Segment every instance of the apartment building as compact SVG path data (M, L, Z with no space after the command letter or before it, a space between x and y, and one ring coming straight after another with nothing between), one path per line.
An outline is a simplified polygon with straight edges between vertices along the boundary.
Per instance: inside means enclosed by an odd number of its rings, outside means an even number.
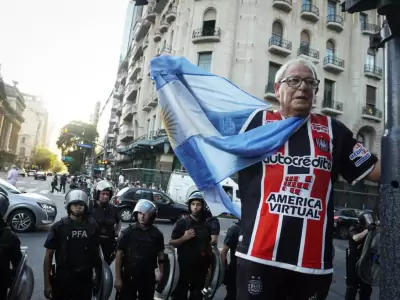
M48 113L45 107L45 105L41 98L37 96L23 93L22 95L25 101L26 107L23 113L24 122L21 127L21 130L18 137L18 147L17 158L20 166L24 166L27 167L31 165L33 152L36 147L45 147L47 142L48 118Z
M380 28L381 20L375 11L350 15L341 12L339 1L327 0L300 1L284 0L215 0L161 0L143 7L142 15L135 25L129 50L125 59L120 66L114 96L121 103L115 109L119 117L115 130L119 132L117 140L117 163L124 167L127 160L127 167L138 167L171 170L179 168L179 162L174 156L168 144L159 114L158 100L153 83L149 76L149 61L157 55L164 54L183 56L204 69L227 78L243 89L275 106L279 105L273 93L274 78L279 67L287 61L296 57L304 57L315 63L321 82L313 111L337 118L347 125L353 132L358 141L379 155L380 151L380 140L383 130L382 116L384 91L383 86L383 51L377 53L369 49L369 36Z
M13 86L3 82L0 75L0 170L2 171L11 167L11 165L17 163L17 152L18 138L21 128L21 126L24 121L23 113L26 106L23 96L17 87L17 83L15 81Z

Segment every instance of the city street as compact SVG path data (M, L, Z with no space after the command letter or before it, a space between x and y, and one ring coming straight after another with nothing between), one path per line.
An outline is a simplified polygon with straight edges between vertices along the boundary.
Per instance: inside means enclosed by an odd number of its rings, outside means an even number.
M32 299L37 300L44 299L43 292L43 284L42 267L44 252L43 244L45 240L49 227L41 227L34 232L23 234L19 234L21 241L24 246L28 246L28 260L33 270L35 277L35 287ZM335 240L334 242L336 250L334 282L331 287L331 291L328 299L331 300L343 299L345 291L345 250L347 246L347 241ZM50 177L45 181L36 181L31 177L26 178L20 178L17 187L24 187L27 192L31 192L43 194L54 200L57 204L58 208L58 212L57 220L66 215L63 203L64 201L64 194L59 193L53 194L50 193L50 184L52 177ZM169 239L173 225L168 221L160 221L156 224L164 234L166 242ZM232 220L221 219L221 233L219 241L219 247L221 247L226 231L232 224ZM218 300L222 300L225 294L224 287L221 287L214 299ZM378 300L378 292L376 289L371 300ZM128 226L125 223L123 227Z

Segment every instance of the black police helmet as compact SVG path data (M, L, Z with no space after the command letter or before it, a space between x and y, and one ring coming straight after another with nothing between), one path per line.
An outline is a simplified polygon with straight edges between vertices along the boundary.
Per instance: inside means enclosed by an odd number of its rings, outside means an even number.
M70 214L70 206L75 203L82 203L85 207L85 212L87 212L89 207L89 198L87 194L83 191L78 189L72 189L66 194L65 199L65 207L67 211L68 214Z
M9 207L10 203L9 198L4 193L0 192L0 216L3 217L6 213Z
M202 202L202 209L203 213L207 211L208 210L209 212L209 208L201 192L194 192L194 193L190 195L187 201L187 204L189 208L189 212L190 210L190 206L192 202L196 200ZM211 215L211 212L210 213Z
M109 193L109 199L111 200L112 197L115 189L113 185L110 181L104 180L102 180L98 182L96 186L96 199L94 200L99 200L100 196L100 193L103 191L108 191Z

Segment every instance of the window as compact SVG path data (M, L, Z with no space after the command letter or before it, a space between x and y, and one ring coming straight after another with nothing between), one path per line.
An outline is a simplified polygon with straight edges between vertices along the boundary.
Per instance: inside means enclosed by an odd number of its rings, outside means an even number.
M334 57L335 52L335 48L334 43L330 40L328 40L326 44L326 56L329 57Z
M26 142L26 138L24 136L21 140L22 143L24 144Z
M147 121L146 126L147 126L146 130L148 135L150 134L150 128L151 130L150 123L150 119L147 119Z
M304 31L302 31L301 34L301 39L300 43L301 47L306 46L307 48L310 44L310 36L308 32Z
M376 88L372 86L367 85L366 96L366 102L367 106L371 106L375 107L376 103Z
M369 48L367 53L367 57L366 64L371 66L375 66L375 51L373 49Z
M327 79L325 79L324 84L324 102L328 104L333 104L334 98L334 90L335 82Z
M20 147L19 151L19 155L21 156L25 156L25 148L24 147Z
M360 13L360 17L359 17L361 28L364 28L365 24L367 24L367 15L362 13Z
M276 20L273 24L272 29L272 35L275 36L282 38L283 34L283 27L281 23L277 21Z
M144 190L137 190L134 197L134 200L140 200L144 199L152 201L152 195L150 191Z
M328 16L332 15L336 15L336 2L332 1L328 1Z
M365 145L365 138L363 134L362 133L358 133L356 137L357 142L363 145Z
M170 202L170 201L167 197L162 194L157 192L153 192L153 194L154 202L157 203L166 204Z
M211 70L212 52L202 52L204 53L199 53L198 58L198 65L199 67L205 69L203 70L209 71Z
M267 92L270 93L274 93L274 85L276 73L277 73L281 65L270 62L269 65L268 81Z
M215 9L210 9L206 11L203 17L203 21L202 34L204 36L214 36L215 34L216 17L216 13Z

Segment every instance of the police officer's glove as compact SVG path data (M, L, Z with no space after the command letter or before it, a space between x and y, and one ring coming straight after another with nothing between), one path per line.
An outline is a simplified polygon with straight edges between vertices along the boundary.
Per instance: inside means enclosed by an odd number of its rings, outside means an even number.
M377 225L375 223L371 223L367 228L368 231L371 231L376 229Z

